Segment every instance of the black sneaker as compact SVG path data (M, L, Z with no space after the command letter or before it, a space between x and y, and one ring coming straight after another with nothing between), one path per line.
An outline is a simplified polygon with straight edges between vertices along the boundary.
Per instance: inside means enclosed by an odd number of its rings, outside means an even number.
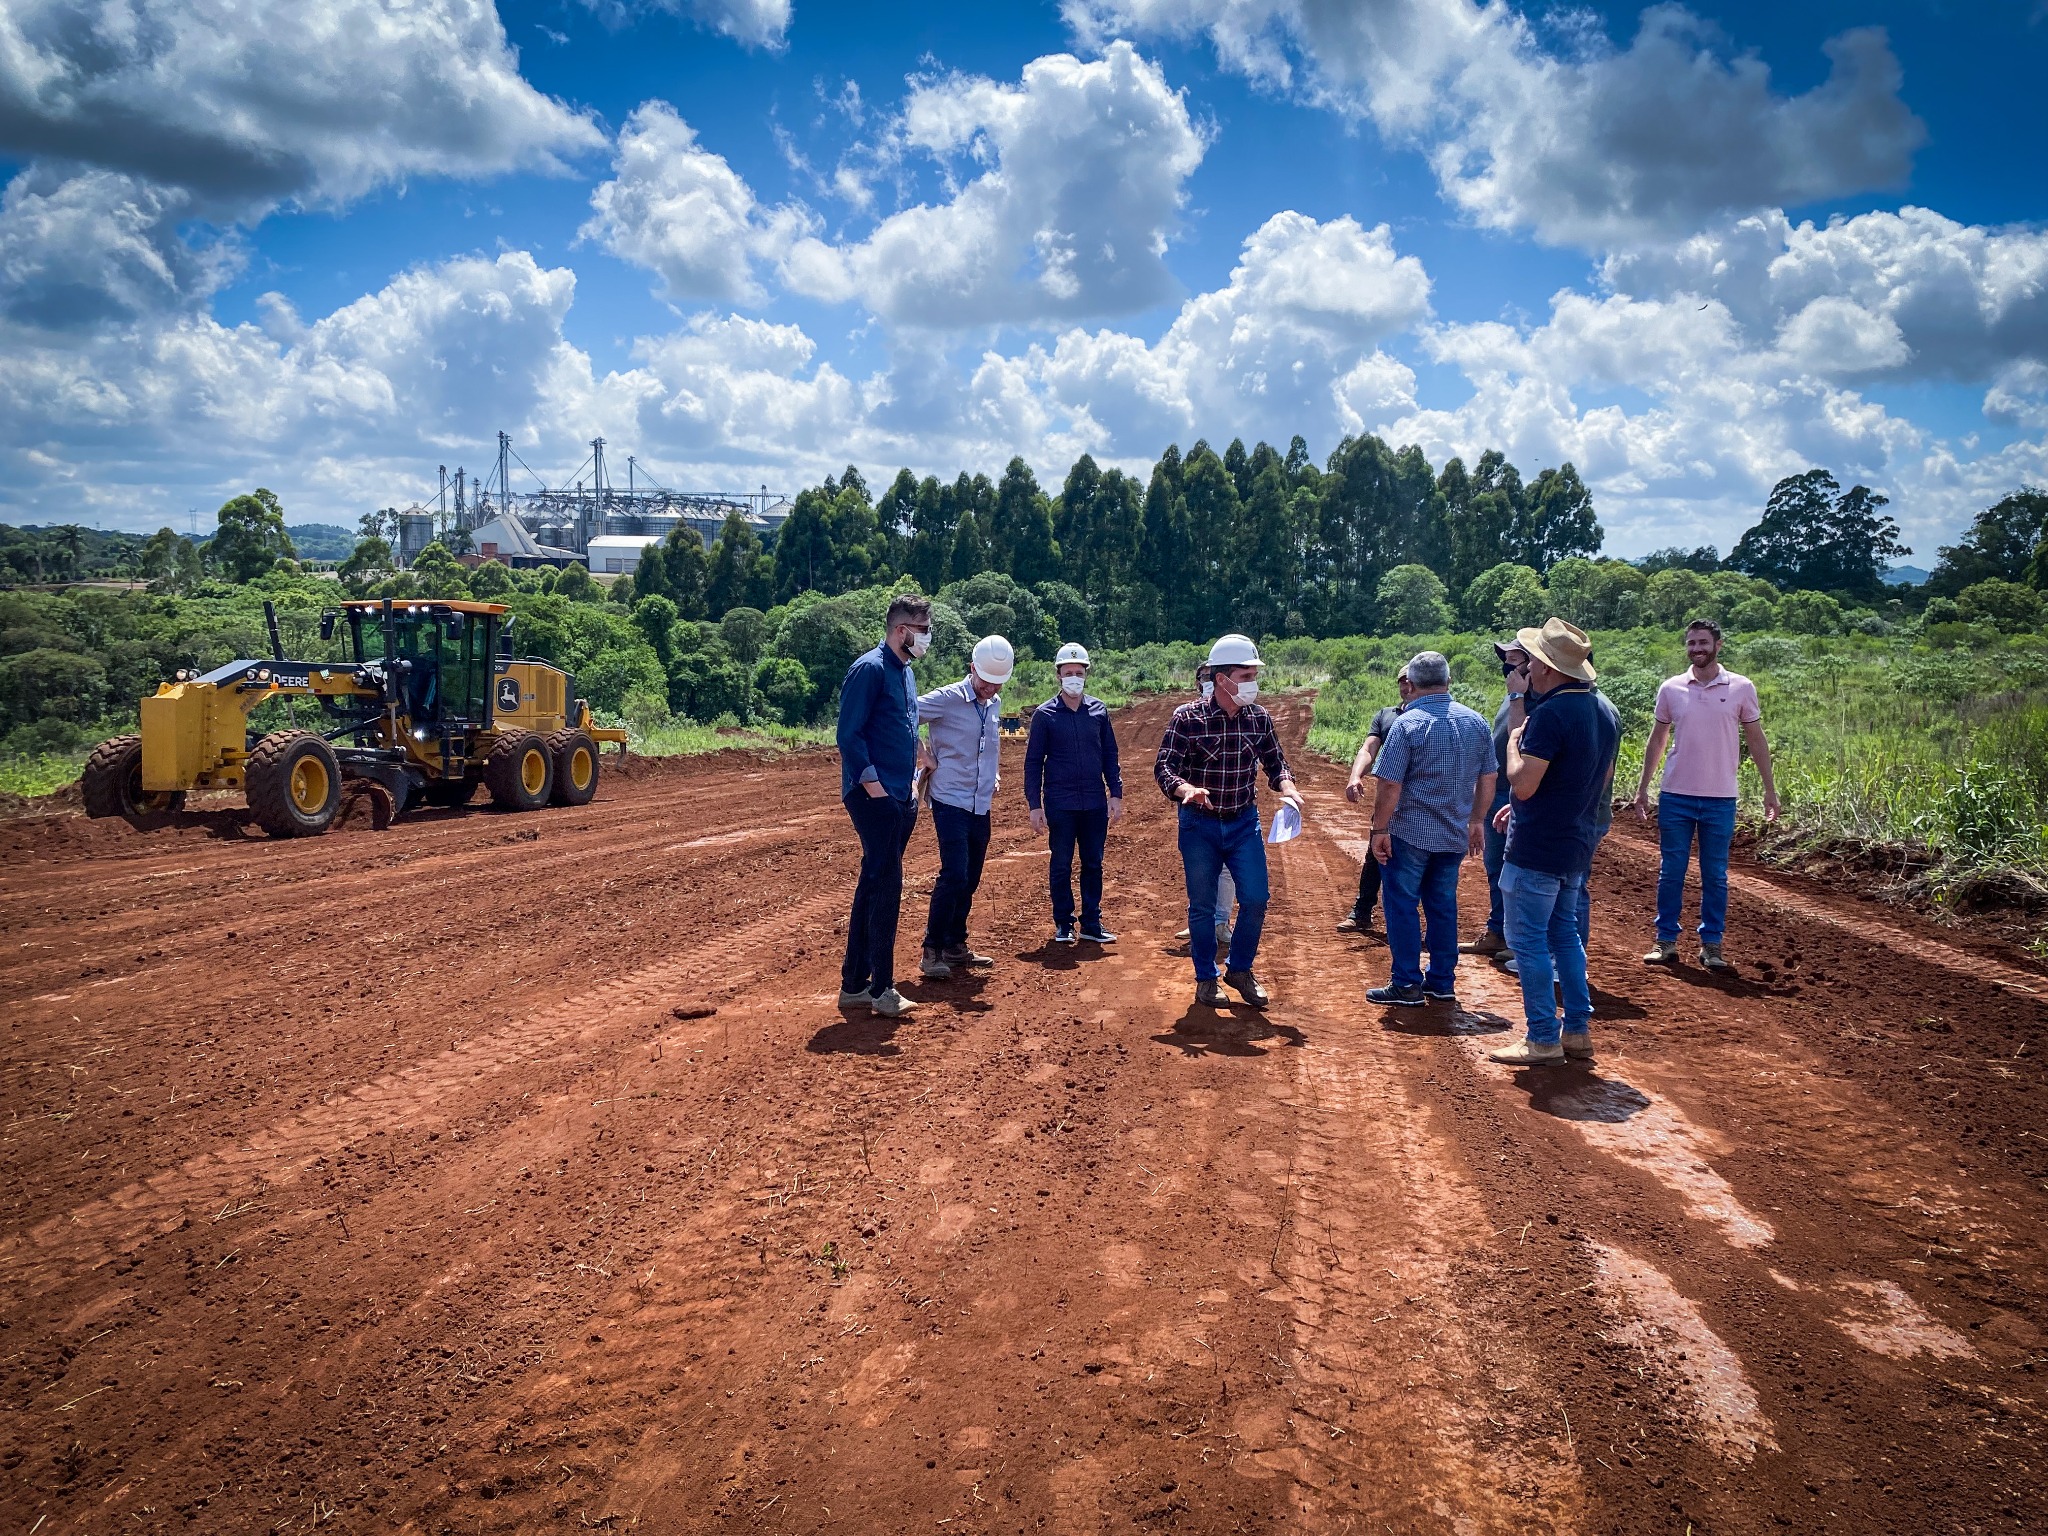
M1080 931L1080 938L1089 942L1099 944L1108 944L1116 942L1118 936L1107 931L1099 921L1093 924L1083 924Z
M1063 945L1072 945L1076 943L1076 930L1072 923L1056 924L1054 939L1055 943Z
M1384 987L1369 989L1366 995L1369 1002L1383 1006L1420 1007L1426 1005L1423 990L1419 985L1402 987L1389 985Z
M1455 1003L1457 999L1454 988L1447 987L1441 989L1433 988L1426 984L1421 989L1424 998Z

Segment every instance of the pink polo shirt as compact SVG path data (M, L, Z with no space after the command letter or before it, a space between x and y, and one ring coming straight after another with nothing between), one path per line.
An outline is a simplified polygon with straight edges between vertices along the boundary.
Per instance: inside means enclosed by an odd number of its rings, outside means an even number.
M1689 670L1665 681L1659 688L1655 709L1655 721L1673 726L1673 739L1664 765L1662 792L1710 798L1737 797L1742 724L1760 719L1760 706L1752 681L1723 668L1711 682L1700 683Z

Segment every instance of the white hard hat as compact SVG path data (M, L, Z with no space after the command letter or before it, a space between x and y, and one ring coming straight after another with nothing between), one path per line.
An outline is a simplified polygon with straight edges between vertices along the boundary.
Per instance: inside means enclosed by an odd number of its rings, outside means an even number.
M975 643L972 654L973 671L985 681L998 686L1008 681L1013 674L1015 661L1013 648L1006 638L999 635L989 635Z
M1060 647L1055 658L1055 666L1078 663L1084 666L1092 665L1088 652L1085 647L1077 643L1070 642Z
M1255 643L1246 635L1232 633L1221 636L1214 642L1207 659L1209 666L1253 666L1262 665Z

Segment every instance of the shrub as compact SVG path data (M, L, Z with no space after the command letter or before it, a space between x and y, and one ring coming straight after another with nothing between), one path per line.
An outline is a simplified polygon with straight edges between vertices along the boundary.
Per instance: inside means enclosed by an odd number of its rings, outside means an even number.
M796 726L805 722L814 690L809 675L801 663L788 656L773 656L760 662L754 677L754 686L766 706L783 725Z
M2015 633L2034 629L2039 625L2042 612L2041 596L2030 588L2015 582L1993 579L1979 582L1963 590L1955 600L1960 616L1965 622L1988 623L2005 633Z
M1797 591L1788 594L1778 602L1778 619L1781 627L1793 633L1811 635L1840 635L1845 628L1841 606L1834 598L1824 593L1809 591Z
M1395 567L1381 578L1376 594L1381 628L1387 632L1408 635L1436 634L1449 628L1454 620L1446 600L1447 590L1443 582L1426 566L1410 564Z

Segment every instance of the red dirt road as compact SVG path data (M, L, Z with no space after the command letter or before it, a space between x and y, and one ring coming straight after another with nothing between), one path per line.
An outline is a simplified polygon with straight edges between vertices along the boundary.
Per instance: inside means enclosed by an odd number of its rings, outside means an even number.
M1336 935L1364 828L1333 767L1301 758L1309 834L1275 853L1266 1015L1193 1011L1171 816L1146 771L1166 710L1151 703L1122 718L1133 815L1110 840L1111 949L1049 947L1043 857L1013 788L1001 803L974 936L1000 963L984 978L911 988L925 1007L900 1025L832 1008L855 855L831 755L640 764L580 811L447 813L296 844L246 837L224 816L146 834L64 815L0 822L0 1038L6 1085L0 1224L0 1514L9 1530L1015 1532L2042 1531L2048 1157L2042 1108L2048 978L2032 962L1792 879L1743 873L1728 941L1740 978L1645 971L1655 849L1625 825L1604 849L1595 900L1596 1064L1518 1074L1482 1061L1519 1010L1508 978L1467 966L1459 1007L1382 1015L1362 998L1386 973L1377 939ZM912 957L936 855L919 827L901 955ZM1282 727L1299 742L1307 707L1282 699Z

